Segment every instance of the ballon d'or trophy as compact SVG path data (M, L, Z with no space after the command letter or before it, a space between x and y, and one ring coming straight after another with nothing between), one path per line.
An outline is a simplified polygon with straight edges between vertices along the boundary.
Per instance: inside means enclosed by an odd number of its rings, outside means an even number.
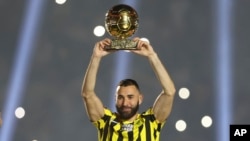
M113 6L111 9L109 9L105 16L105 27L107 31L113 38L110 46L106 46L105 49L108 50L136 50L137 48L137 42L127 38L134 34L138 28L139 24L138 23L138 15L136 11L131 7L127 5L123 4Z

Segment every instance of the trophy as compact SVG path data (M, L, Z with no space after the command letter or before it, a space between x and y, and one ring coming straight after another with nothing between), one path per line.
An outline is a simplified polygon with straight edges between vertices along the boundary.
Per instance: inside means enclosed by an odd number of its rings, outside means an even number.
M106 46L105 49L108 50L136 50L137 48L137 42L127 38L134 34L138 28L139 24L138 23L138 15L136 11L131 7L127 5L123 4L113 6L111 9L109 9L105 16L105 27L107 31L113 38L110 46Z

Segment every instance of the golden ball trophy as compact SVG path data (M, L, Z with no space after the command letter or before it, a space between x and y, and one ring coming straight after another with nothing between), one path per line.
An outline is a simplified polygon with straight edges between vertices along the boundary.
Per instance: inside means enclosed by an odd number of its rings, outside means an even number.
M110 46L106 46L105 49L108 50L136 50L137 48L137 42L127 38L134 34L138 28L139 24L138 15L136 11L131 6L123 4L113 6L111 9L110 8L107 12L105 16L105 27L107 31L113 38Z

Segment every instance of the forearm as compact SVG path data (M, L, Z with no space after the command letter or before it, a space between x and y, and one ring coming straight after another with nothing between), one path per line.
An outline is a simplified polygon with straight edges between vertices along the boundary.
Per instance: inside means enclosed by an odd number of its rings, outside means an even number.
M85 97L89 96L92 93L94 93L95 86L97 73L101 59L100 57L95 57L97 56L92 55L90 62L85 75L83 80L82 89L82 96Z
M173 95L174 95L175 91L175 87L173 82L165 67L164 66L156 53L154 53L150 55L149 54L148 58L151 65L157 77L160 82L160 83L162 86L164 93L164 94Z

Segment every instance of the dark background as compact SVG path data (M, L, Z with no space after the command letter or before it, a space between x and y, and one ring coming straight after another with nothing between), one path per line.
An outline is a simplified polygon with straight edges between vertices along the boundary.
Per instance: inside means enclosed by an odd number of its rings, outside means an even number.
M22 98L21 105L26 111L26 116L18 121L14 134L14 141L30 141L34 139L41 141L67 141L71 140L78 141L88 141L97 140L97 133L95 127L90 123L86 114L80 94L82 80L90 58L95 42L110 36L106 33L104 37L97 37L93 35L93 28L98 25L104 25L104 18L106 11L114 5L123 2L115 0L69 0L63 5L58 5L52 0L47 0L43 10L44 14L40 21L41 25L35 45L35 50L33 55L26 85ZM210 128L203 128L200 123L200 119L205 115L210 115L216 124L216 106L215 101L217 96L216 89L216 70L216 23L216 1L202 0L137 0L137 11L140 17L140 24L136 36L148 38L171 75L178 90L183 87L188 87L192 95L186 100L181 100L177 94L172 113L162 131L161 140L188 141L214 141L216 136L214 123ZM250 115L249 111L250 89L249 84L250 40L250 17L250 0L238 0L233 2L232 21L232 36L233 58L232 71L233 87L232 124L249 124ZM7 97L6 92L8 86L16 52L27 1L23 0L0 0L0 112L4 107L4 102ZM141 86L145 98L140 110L142 111L152 105L161 88L147 60L141 56L131 55L129 62L129 76L137 80ZM98 75L96 91L105 105L109 106L114 94L112 93L115 65L116 56L112 54L103 59ZM176 131L175 122L180 119L187 121L187 129L183 132Z

